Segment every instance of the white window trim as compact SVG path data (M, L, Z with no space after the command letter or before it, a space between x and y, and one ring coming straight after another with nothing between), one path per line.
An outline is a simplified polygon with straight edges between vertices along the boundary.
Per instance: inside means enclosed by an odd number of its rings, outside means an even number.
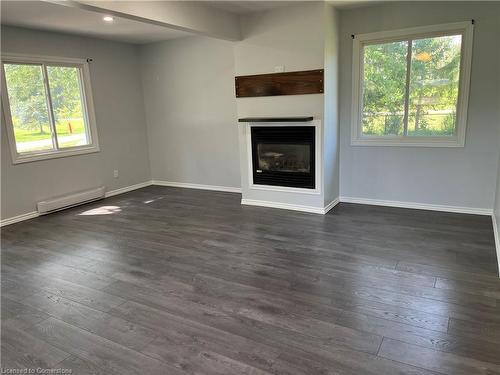
M81 59L47 56L39 56L19 54L2 54L1 59L2 67L2 106L13 164L15 164L78 155L100 152L96 123L90 78L89 64L86 59ZM45 64L78 67L80 70L80 78L83 88L82 92L83 100L83 114L87 123L88 131L87 135L90 139L90 143L87 145L55 150L41 151L37 151L29 153L18 153L17 150L7 90L7 86L3 66L4 63L24 63Z
M466 131L472 55L473 33L473 25L472 21L462 22L402 29L355 35L353 41L352 81L353 79L352 96L351 127L351 145L356 146L406 146L429 147L464 147ZM459 82L459 93L457 105L456 127L455 136L428 137L392 136L368 136L362 134L362 126L361 119L363 100L362 102L363 84L363 46L367 44L435 36L462 33L461 68Z

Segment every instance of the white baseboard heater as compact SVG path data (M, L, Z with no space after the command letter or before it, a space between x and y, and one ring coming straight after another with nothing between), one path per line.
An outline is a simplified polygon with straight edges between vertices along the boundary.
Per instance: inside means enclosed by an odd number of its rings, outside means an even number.
M104 198L105 190L105 186L92 189L78 192L66 195L53 198L48 200L42 201L37 203L37 208L40 215L47 214L57 211Z

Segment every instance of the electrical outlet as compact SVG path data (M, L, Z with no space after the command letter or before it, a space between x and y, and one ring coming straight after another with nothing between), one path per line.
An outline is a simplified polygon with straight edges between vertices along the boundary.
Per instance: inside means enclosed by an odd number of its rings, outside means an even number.
M114 170L113 173L114 178L118 178L119 176L119 171L118 170Z
M285 71L285 69L284 65L278 65L280 66L275 66L274 68L274 72L279 73L281 73Z

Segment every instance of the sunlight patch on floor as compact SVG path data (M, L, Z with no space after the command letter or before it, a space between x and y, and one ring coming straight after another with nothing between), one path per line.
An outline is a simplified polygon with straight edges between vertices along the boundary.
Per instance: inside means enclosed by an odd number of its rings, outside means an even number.
M105 215L108 215L117 213L122 211L120 207L118 206L103 206L96 208L85 211L77 215L82 216Z

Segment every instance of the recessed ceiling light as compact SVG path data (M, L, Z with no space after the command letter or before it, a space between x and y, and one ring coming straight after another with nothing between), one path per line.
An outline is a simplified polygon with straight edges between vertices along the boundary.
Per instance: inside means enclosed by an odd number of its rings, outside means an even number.
M106 22L113 22L114 18L110 16L106 16L102 18L104 19L103 20Z

